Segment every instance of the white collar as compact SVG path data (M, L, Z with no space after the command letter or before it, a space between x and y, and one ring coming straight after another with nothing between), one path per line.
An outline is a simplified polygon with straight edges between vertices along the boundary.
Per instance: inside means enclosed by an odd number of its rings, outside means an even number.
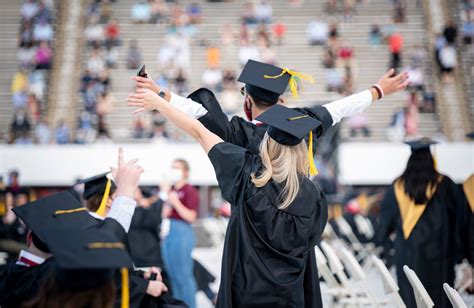
M15 263L18 265L26 266L27 267L31 267L32 265L27 263L21 260L28 260L38 265L43 263L45 260L44 258L40 257L29 252L25 250L21 250L20 254L19 255L19 260Z
M105 218L98 214L97 213L88 211L89 215L90 215L95 218L100 220L104 220Z

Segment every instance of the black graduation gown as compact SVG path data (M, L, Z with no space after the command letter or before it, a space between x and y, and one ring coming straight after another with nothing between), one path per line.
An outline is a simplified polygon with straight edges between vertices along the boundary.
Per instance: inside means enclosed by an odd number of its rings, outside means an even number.
M5 308L18 308L23 304L37 296L43 282L49 275L51 271L53 262L51 257L40 265L29 267L18 265L14 262L10 263L0 275L0 307Z
M253 154L258 154L260 144L266 132L266 125L258 126L240 117L235 116L229 121L228 117L222 110L214 94L209 90L204 88L200 88L187 97L202 105L209 112L205 115L198 119L206 128L227 142L234 144L249 150ZM322 128L314 134L314 138L319 138L332 126L333 120L326 108L318 105L311 108L293 108L302 113L307 114L321 121L322 123Z
M161 253L159 232L160 233L162 206L162 201L159 200L148 208L136 207L128 234L128 240L130 247L131 257L136 267L147 267L156 266L163 269L163 262Z
M452 307L443 290L443 283L453 284L455 276L454 267L466 250L469 224L467 220L470 211L462 200L462 195L460 190L450 178L444 176L435 192L411 233L408 239L404 239L399 209L393 185L387 191L381 205L380 223L376 234L377 238L376 243L379 245L385 242L391 233L395 232L396 236L394 244L398 283L400 290L400 294L408 307L416 307L413 290L403 271L403 265L409 266L417 275L437 307Z
M232 211L227 230L222 261L221 280L218 296L217 307L231 308L260 307L322 307L321 297L314 248L319 239L327 220L327 207L323 192L307 178L301 178L300 191L297 197L286 210L277 209L281 188L278 184L271 182L260 188L255 188L251 182L250 174L261 169L260 157L245 149L226 142L215 145L209 152L209 157L214 166L223 197L232 205Z
M215 277L199 262L197 260L193 259L194 260L194 264L193 268L195 280L197 285L197 289L198 291L205 290L209 285L211 283L215 281Z

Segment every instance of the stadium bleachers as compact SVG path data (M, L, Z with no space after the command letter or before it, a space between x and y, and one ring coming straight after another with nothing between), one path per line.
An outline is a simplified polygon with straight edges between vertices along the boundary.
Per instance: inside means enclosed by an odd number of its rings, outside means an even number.
M301 7L295 8L288 5L286 1L272 1L273 16L287 24L288 30L285 42L282 46L274 46L279 64L312 74L317 82L313 85L306 86L299 101L290 100L292 105L307 105L332 101L340 96L325 91L325 70L321 64L322 54L322 47L312 47L307 44L305 33L307 24L316 16L324 16L324 4L320 1L306 1ZM114 139L120 142L129 139L132 123L131 110L124 102L127 94L133 89L129 78L136 72L125 68L126 47L131 39L138 39L142 51L143 63L147 64L152 75L157 73L157 58L160 45L163 41L165 30L164 25L144 24L133 24L130 16L131 2L118 2L113 5L114 16L118 21L122 30L123 45L120 49L118 68L113 70L113 81L112 90L117 100L113 113L108 116L108 124ZM339 22L340 39L349 41L355 49L356 67L356 90L361 90L371 85L388 68L389 54L387 46L382 45L377 49L372 49L368 44L368 30L373 23L382 23L390 20L392 12L390 4L384 1L368 1L357 6L357 14L348 22ZM191 42L191 73L189 77L191 90L201 86L201 74L206 66L206 57L205 48L199 45L200 40L210 40L215 42L223 23L230 23L236 28L239 24L239 18L245 0L225 3L202 3L204 23L197 25L200 35ZM385 129L389 124L392 114L404 106L406 98L405 92L386 98L383 102L373 107L366 113L374 136L368 140L379 141L384 140ZM424 28L422 10L416 7L415 3L409 2L407 12L407 22L396 25L404 36L406 50L417 43L423 42ZM437 130L438 124L435 114L420 114L420 122L419 133L423 135L433 135ZM239 70L236 46L222 53L222 67ZM345 124L342 133L343 137L348 137L348 129ZM183 6L193 1L182 1Z

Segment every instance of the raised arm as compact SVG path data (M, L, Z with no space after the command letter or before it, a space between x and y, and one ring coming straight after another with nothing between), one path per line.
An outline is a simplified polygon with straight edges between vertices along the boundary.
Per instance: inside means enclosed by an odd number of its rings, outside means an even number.
M129 95L127 101L129 106L134 106L139 108L132 113L138 113L147 110L156 110L163 114L166 118L175 124L179 128L183 130L201 144L206 153L217 143L223 142L223 140L219 137L205 128L201 122L179 110L170 104L164 99L159 96L154 92L150 90L141 88L143 89L138 89L136 93Z

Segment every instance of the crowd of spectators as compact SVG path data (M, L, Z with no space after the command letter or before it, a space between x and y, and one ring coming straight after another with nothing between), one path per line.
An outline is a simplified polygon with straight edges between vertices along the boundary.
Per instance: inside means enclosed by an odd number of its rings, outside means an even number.
M34 0L25 0L21 6L21 18L18 36L18 48L17 55L18 71L12 76L11 89L11 99L13 107L13 116L6 139L7 143L23 144L55 142L43 113L47 100L47 84L53 58L53 52L52 48L54 36L54 30L52 25L54 8L53 1L44 0L40 1Z

